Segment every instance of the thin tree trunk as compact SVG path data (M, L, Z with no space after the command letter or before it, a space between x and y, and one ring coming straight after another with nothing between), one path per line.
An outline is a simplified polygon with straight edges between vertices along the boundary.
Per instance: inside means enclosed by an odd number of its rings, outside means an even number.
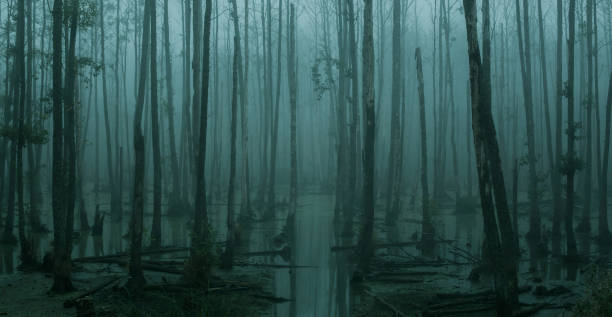
M243 158L242 167L241 214L243 218L251 216L250 179L249 165L248 136L249 138L248 121L248 103L249 99L248 92L249 58L249 47L248 43L249 39L248 32L249 22L248 24L249 8L249 4L248 0L245 0L245 21L244 30L245 34L244 45L245 49L244 60L244 70L240 68L241 91L241 120L242 142L242 152Z
M568 19L569 27L568 52L568 76L566 96L568 99L568 105L567 152L566 165L562 167L567 175L566 190L566 206L565 219L566 241L567 256L575 256L577 253L576 241L574 235L573 220L574 198L574 181L577 164L577 158L575 148L575 134L576 128L574 120L574 79L575 63L574 59L575 47L575 11L576 5L575 0L570 0L569 5L569 15Z
M399 173L401 162L401 137L400 116L401 94L401 72L400 61L402 57L401 46L401 6L399 0L393 0L393 40L392 93L390 127L390 140L389 163L387 186L387 203L386 224L392 224L397 221L400 209L400 190L401 178Z
M560 174L562 146L562 112L563 84L563 72L562 68L563 62L563 5L562 0L557 0L557 30L556 63L556 86L555 111L556 115L555 126L555 164L553 169L553 173L555 185L553 186L553 205L553 220L552 233L553 249L553 253L558 253L560 248L561 234L561 220L562 216L561 191L561 174ZM555 192L554 187L558 188Z
M610 234L608 222L607 201L607 191L609 158L610 148L610 133L612 106L612 74L611 72L610 77L606 107L606 120L605 133L603 157L602 167L600 203L599 210L599 237L601 241L608 241L610 238Z
M109 180L108 187L110 192L111 202L111 216L115 222L121 220L121 205L116 198L116 191L114 179L113 161L112 150L111 131L109 114L107 82L105 58L105 37L104 14L104 6L102 0L99 2L100 18L100 29L101 35L100 39L101 49L102 78L103 94L103 108L105 124L107 152L108 180Z
M73 287L70 279L71 265L67 251L67 241L72 240L66 235L67 212L65 205L64 171L63 128L62 89L62 37L63 15L63 0L54 0L52 15L53 15L53 111L53 176L52 196L54 244L54 267L53 271L54 281L51 291L58 293L65 293L71 291Z
M423 220L422 237L422 241L430 247L433 240L434 230L429 209L429 192L427 175L428 171L427 164L427 131L426 124L425 99L423 77L422 59L420 47L417 47L415 51L416 68L417 72L419 107L420 131L421 155L421 176L420 174L422 191L422 216Z
M133 207L130 228L130 233L131 239L129 268L130 279L128 283L131 289L140 290L145 282L142 269L141 260L143 225L144 199L145 147L145 142L142 129L142 121L145 96L145 88L149 58L149 49L151 25L151 12L156 0L145 0L143 20L143 31L137 96L134 118L134 137L133 141L134 145L135 164L134 175Z
M151 109L152 131L153 167L153 220L151 234L151 248L160 248L162 241L161 217L162 179L162 170L161 161L158 102L157 54L157 35L156 12L156 2L151 6L150 19L150 32L151 36L150 45L151 55L150 59L151 85Z
M483 0L483 59L481 60L478 42L476 15L476 5L474 0L464 0L470 72L472 111L472 123L481 201L484 222L485 242L488 260L494 271L495 288L497 296L497 310L498 316L512 316L513 310L518 306L518 288L515 238L509 214L499 152L491 110L490 57L490 27L489 4L488 0Z
M288 70L289 92L290 96L290 180L289 203L289 209L288 224L292 225L294 221L297 208L297 87L297 67L296 48L295 17L294 6L292 3L290 7L289 34L289 48L288 55L289 55L287 68Z
M172 171L172 191L170 195L170 202L176 204L179 200L180 174L176 149L175 123L174 120L174 95L172 71L169 30L168 0L164 0L163 25L163 36L165 60L167 97L168 125L169 134L170 156Z
M272 114L273 116L270 161L270 170L268 192L268 209L266 218L271 218L275 216L276 198L275 194L276 176L276 162L278 154L277 155L278 132L280 96L281 74L282 31L282 0L279 0L279 18L277 58L277 79L276 92L275 107Z
M375 114L374 100L375 96L374 87L374 48L372 6L372 0L365 0L364 9L363 43L362 54L363 59L362 82L362 97L365 127L363 177L363 196L364 216L363 225L359 242L360 248L360 267L362 271L368 271L370 260L373 254L374 202L374 168Z
M593 0L586 0L586 17L587 57L587 74L586 121L586 152L584 165L585 171L584 177L585 183L583 189L583 194L584 204L582 212L582 218L577 230L584 232L590 232L591 228L590 219L591 210L592 184L591 185L592 177L592 122L593 92Z
M540 242L541 236L541 222L539 208L536 165L537 159L535 151L535 137L533 113L533 103L531 77L531 59L529 21L528 6L528 1L524 0L523 5L524 17L523 21L524 27L524 33L521 29L521 21L519 0L516 0L516 9L517 25L519 45L519 53L521 61L521 71L523 82L524 103L526 118L529 174L529 187L528 194L530 202L529 221L529 231L527 235L529 241ZM524 34L524 42L523 39L523 32Z

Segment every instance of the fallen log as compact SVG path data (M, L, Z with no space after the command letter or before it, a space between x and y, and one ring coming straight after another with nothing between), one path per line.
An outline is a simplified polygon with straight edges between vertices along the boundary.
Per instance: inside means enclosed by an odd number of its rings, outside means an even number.
M541 303L539 304L529 308L523 309L518 311L513 314L514 317L523 317L532 315L547 307L549 303Z
M436 293L436 297L439 299L451 299L471 297L473 297L494 296L495 294L493 290L486 290L482 291L473 293ZM524 286L520 286L518 290L519 294L522 293L529 292L532 288L532 286L528 285Z
M267 300L274 303L281 303L295 301L292 299L287 299L287 298L271 296L267 295L262 295L254 294L250 296L257 298Z
M462 314L487 311L493 310L495 309L495 305L485 305L483 306L475 307L462 309L446 310L442 310L429 312L429 314L431 314L434 316L442 315L441 316L447 315Z
M71 299L64 301L63 306L66 308L70 308L74 306L78 300L87 296L91 295L104 288L117 281L122 277L120 276L116 276L118 277L114 277L107 281L81 294Z
M405 247L412 246L416 246L422 243L418 241L411 241L409 242L386 243L380 244L376 244L372 247L375 249L386 248ZM359 247L356 245L350 245L346 246L333 246L330 248L332 252L350 250L356 249ZM432 243L450 243L454 242L454 240L436 240Z
M255 267L261 267L280 268L316 268L319 266L308 266L292 265L272 264L268 264L248 263L236 263L232 265L235 266L239 266L246 267L250 266Z
M155 272L174 274L182 275L184 271L171 267L143 262L141 265L143 270ZM85 262L92 263L99 263L112 264L116 264L120 266L127 266L129 262L127 261L129 260L110 258L105 258L103 259L99 259Z
M363 291L370 296L371 296L377 301L392 311L396 314L396 316L408 317L408 315L402 312L394 306L382 298L366 290Z
M130 256L128 252L122 252L121 253L111 254L113 255L97 256L85 257L72 259L72 262L97 262L104 259L111 259ZM148 255L159 254L179 252L189 251L189 247L178 247L174 248L166 248L154 250L143 251L139 254L144 255Z

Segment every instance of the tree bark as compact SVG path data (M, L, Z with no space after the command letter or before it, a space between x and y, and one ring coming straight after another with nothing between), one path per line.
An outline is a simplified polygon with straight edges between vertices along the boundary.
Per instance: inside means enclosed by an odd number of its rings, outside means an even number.
M363 65L362 78L362 98L365 124L364 155L363 171L364 175L363 182L363 196L364 216L363 225L359 241L360 257L360 267L362 271L368 271L370 259L373 254L374 202L374 168L375 118L374 97L375 99L374 84L374 44L373 31L372 0L365 0L364 7L363 45L362 50Z
M150 56L151 100L152 139L153 159L153 220L151 234L151 248L160 248L162 240L161 217L162 191L162 174L161 157L158 107L157 51L157 39L156 8L156 2L151 6L150 19L150 34L151 38L150 42L151 58Z
M518 304L517 251L515 247L515 238L509 214L499 152L491 110L490 57L490 27L489 4L488 0L483 0L483 56L482 61L478 42L476 14L476 5L474 0L464 0L465 15L470 69L470 81L472 108L472 123L482 210L483 214L485 233L485 244L487 252L487 258L494 271L494 278L497 301L497 310L498 316L511 316Z
M570 0L569 5L568 21L569 25L568 54L568 76L566 96L568 99L568 107L567 150L567 156L565 160L563 168L567 176L566 187L566 206L565 219L566 241L567 256L576 256L577 250L574 234L573 222L574 196L574 179L578 161L575 150L575 136L576 126L574 120L574 81L575 63L574 59L575 49L575 11L576 5L575 0Z
M142 128L142 121L145 96L145 86L146 82L149 58L149 49L151 25L151 14L152 8L155 4L154 0L146 0L144 9L143 22L143 34L142 39L138 81L136 105L134 117L134 139L133 137L135 161L134 174L133 207L130 225L130 233L131 239L129 269L130 278L129 282L130 288L137 290L141 289L145 282L142 269L141 258L143 226L144 199L145 143Z
M540 242L541 236L541 223L538 198L537 175L536 166L537 159L535 151L535 132L533 114L533 104L531 74L531 59L529 21L528 1L524 0L523 5L524 17L523 21L524 27L524 42L523 39L523 32L521 29L521 21L519 0L516 0L516 9L517 25L519 45L519 53L521 61L521 71L523 82L524 105L526 118L528 153L529 179L529 185L528 194L530 202L529 221L529 231L527 234L529 241Z
M64 168L63 126L62 91L62 39L63 13L64 9L62 0L54 0L52 15L53 15L53 126L53 177L52 196L54 239L54 267L53 271L54 281L51 291L58 293L65 293L71 291L73 287L70 279L71 265L67 251L67 241L70 241L66 234L67 211L65 207Z

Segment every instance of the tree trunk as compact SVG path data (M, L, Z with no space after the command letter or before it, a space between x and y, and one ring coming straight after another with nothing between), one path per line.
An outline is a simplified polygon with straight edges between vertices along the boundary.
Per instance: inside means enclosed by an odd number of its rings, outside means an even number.
M242 155L242 179L241 202L241 213L242 219L247 219L251 217L250 194L250 181L249 162L248 139L249 134L248 125L248 74L249 59L248 42L248 26L249 4L248 0L245 0L245 23L244 28L245 36L244 45L245 49L244 60L244 69L240 67L240 82L241 105L241 109Z
M288 72L289 89L290 99L290 180L289 203L289 209L288 224L292 226L297 208L297 118L297 66L296 51L295 16L294 4L291 4L290 11L290 24L289 37L288 66L287 64Z
M600 191L601 191L599 209L599 237L601 241L608 241L610 238L610 234L608 222L607 203L607 181L610 146L610 127L612 108L612 74L611 72L610 77L606 107L606 118L604 146L602 166L601 186Z
M427 131L426 124L425 99L423 77L422 59L420 47L415 49L415 56L417 73L419 106L420 129L421 155L421 176L420 174L422 191L422 216L423 220L422 237L422 243L429 248L434 247L430 244L433 242L434 234L434 228L431 220L431 216L429 210L429 192L427 175L428 171L427 164Z
M568 99L568 107L567 150L567 156L565 166L562 167L567 175L566 190L566 210L565 214L566 248L568 256L576 256L577 250L573 226L574 192L574 179L578 161L575 150L575 136L576 126L574 120L574 79L575 63L574 59L575 47L575 11L576 5L575 0L570 0L569 5L569 15L568 19L569 27L568 52L568 76L566 96Z
M268 206L266 218L271 218L275 216L276 198L275 194L276 176L276 164L277 156L278 130L279 112L280 96L281 72L282 32L282 0L279 0L279 19L277 61L277 77L276 94L275 107L272 114L273 115L270 160L270 169L268 193Z
M582 211L582 217L581 222L576 229L582 232L590 232L591 226L590 222L592 189L592 118L593 96L593 0L586 0L586 20L587 54L587 79L586 116L586 152L584 165L585 171L584 178L585 182L583 190L584 207Z
M143 32L141 50L141 58L140 62L137 97L134 118L134 140L133 138L135 159L134 176L133 207L130 225L130 234L131 238L129 270L130 278L128 283L131 289L137 290L141 289L145 282L142 269L141 260L144 203L145 143L142 128L142 121L145 96L145 88L149 58L149 49L151 25L151 14L152 8L155 4L154 0L145 0L143 20Z
M483 0L483 58L481 62L477 31L476 12L476 5L474 0L464 0L465 16L467 33L470 74L472 110L472 123L482 210L483 214L485 233L485 243L488 256L488 260L494 271L494 279L497 298L497 310L498 316L512 316L513 310L518 306L518 288L515 240L509 214L499 152L491 110L490 57L490 28L489 5L488 0Z
M401 164L401 141L400 118L401 92L401 75L402 77L400 62L402 57L401 46L401 6L399 0L393 0L393 54L392 81L390 131L390 140L389 163L387 186L387 204L386 223L389 225L396 222L400 211L400 188L401 178L399 172Z
M355 205L355 198L357 187L357 179L358 161L361 156L361 152L358 146L358 129L360 121L359 116L359 104L358 77L359 73L358 68L355 20L356 18L353 0L347 0L349 27L350 65L351 83L352 85L351 90L352 94L351 101L351 112L350 139L348 177L348 185L345 212L345 221L352 223L352 219Z
M105 52L105 37L104 14L104 6L102 0L101 0L99 8L100 12L100 29L101 35L100 39L101 49L102 79L103 93L103 109L104 113L106 137L107 151L108 177L109 182L108 187L110 192L111 202L111 216L114 221L120 221L122 213L120 203L117 199L117 192L115 187L114 176L112 148L111 131L108 104L108 97Z
M523 39L523 32L521 29L521 21L519 0L516 0L516 9L517 25L519 45L519 53L521 61L521 71L523 82L524 103L526 118L529 174L529 187L528 194L530 202L529 221L529 231L527 235L529 240L538 243L541 239L541 223L538 198L537 177L536 165L537 159L535 151L535 137L533 113L533 106L531 76L531 59L529 21L528 6L528 1L524 0L523 5L524 17L523 21L524 27L524 42Z
M153 165L153 220L151 234L151 248L157 248L161 247L162 237L161 221L162 175L161 157L160 144L158 98L157 85L158 81L157 76L157 35L156 12L156 2L151 7L150 19L151 47L150 68L151 76L151 109L152 131Z
M360 248L360 267L362 271L368 271L370 259L373 254L374 201L374 167L375 115L374 100L375 96L374 87L374 44L373 31L372 0L365 0L364 7L363 43L362 54L363 59L362 82L362 97L365 127L364 152L363 177L364 220L359 242Z
M71 291L73 288L70 278L71 266L69 253L67 253L67 241L71 241L66 232L67 218L67 211L65 207L64 166L63 126L62 91L62 37L63 15L64 8L62 0L54 0L53 11L53 118L53 177L52 196L54 244L54 270L53 268L54 281L52 291L58 293L65 293Z
M239 71L241 67L240 46L240 38L238 24L238 17L236 0L232 0L232 18L234 21L234 51L232 77L231 117L230 136L230 170L228 191L227 218L227 230L226 247L222 257L222 267L228 269L232 267L234 251L234 203L235 187L236 165L236 148L237 126L237 116L239 80Z
M180 173L176 149L176 143L174 115L174 92L173 85L171 57L169 31L168 0L164 0L163 25L163 36L165 60L166 78L168 121L170 156L172 171L172 191L170 195L170 205L175 204L179 201Z
M563 62L563 5L562 0L557 0L557 36L556 59L556 86L555 111L556 115L555 126L555 164L553 169L553 173L555 185L553 186L553 222L552 231L553 253L558 253L560 248L562 207L561 200L561 174L560 174L562 146L562 112L563 84L563 72L562 68ZM555 186L558 190L554 190Z

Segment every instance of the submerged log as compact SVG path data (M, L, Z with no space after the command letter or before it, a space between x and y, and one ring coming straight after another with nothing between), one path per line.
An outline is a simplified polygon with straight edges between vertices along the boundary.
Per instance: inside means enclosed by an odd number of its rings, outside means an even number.
M396 316L408 317L408 315L402 312L397 308L382 298L369 291L365 290L364 292L375 299L375 300L392 311L396 314Z
M87 296L89 296L106 287L112 284L117 281L122 277L120 276L116 276L118 277L114 277L107 281L81 294L71 299L66 300L63 304L64 307L67 308L73 307L76 303L79 300Z
M422 243L418 241L411 241L409 242L386 243L380 244L376 244L372 247L375 249L387 248L404 247L413 246L417 246ZM350 245L346 246L333 246L330 248L332 252L340 251L357 249L359 247L356 245ZM432 243L450 243L454 242L454 240L436 240Z
M111 254L113 255L97 256L85 257L72 259L72 262L99 262L100 260L117 258L130 256L128 252L122 252L121 253ZM178 247L174 248L165 248L153 250L149 250L140 252L140 255L145 255L162 254L167 253L182 252L189 251L189 247Z

